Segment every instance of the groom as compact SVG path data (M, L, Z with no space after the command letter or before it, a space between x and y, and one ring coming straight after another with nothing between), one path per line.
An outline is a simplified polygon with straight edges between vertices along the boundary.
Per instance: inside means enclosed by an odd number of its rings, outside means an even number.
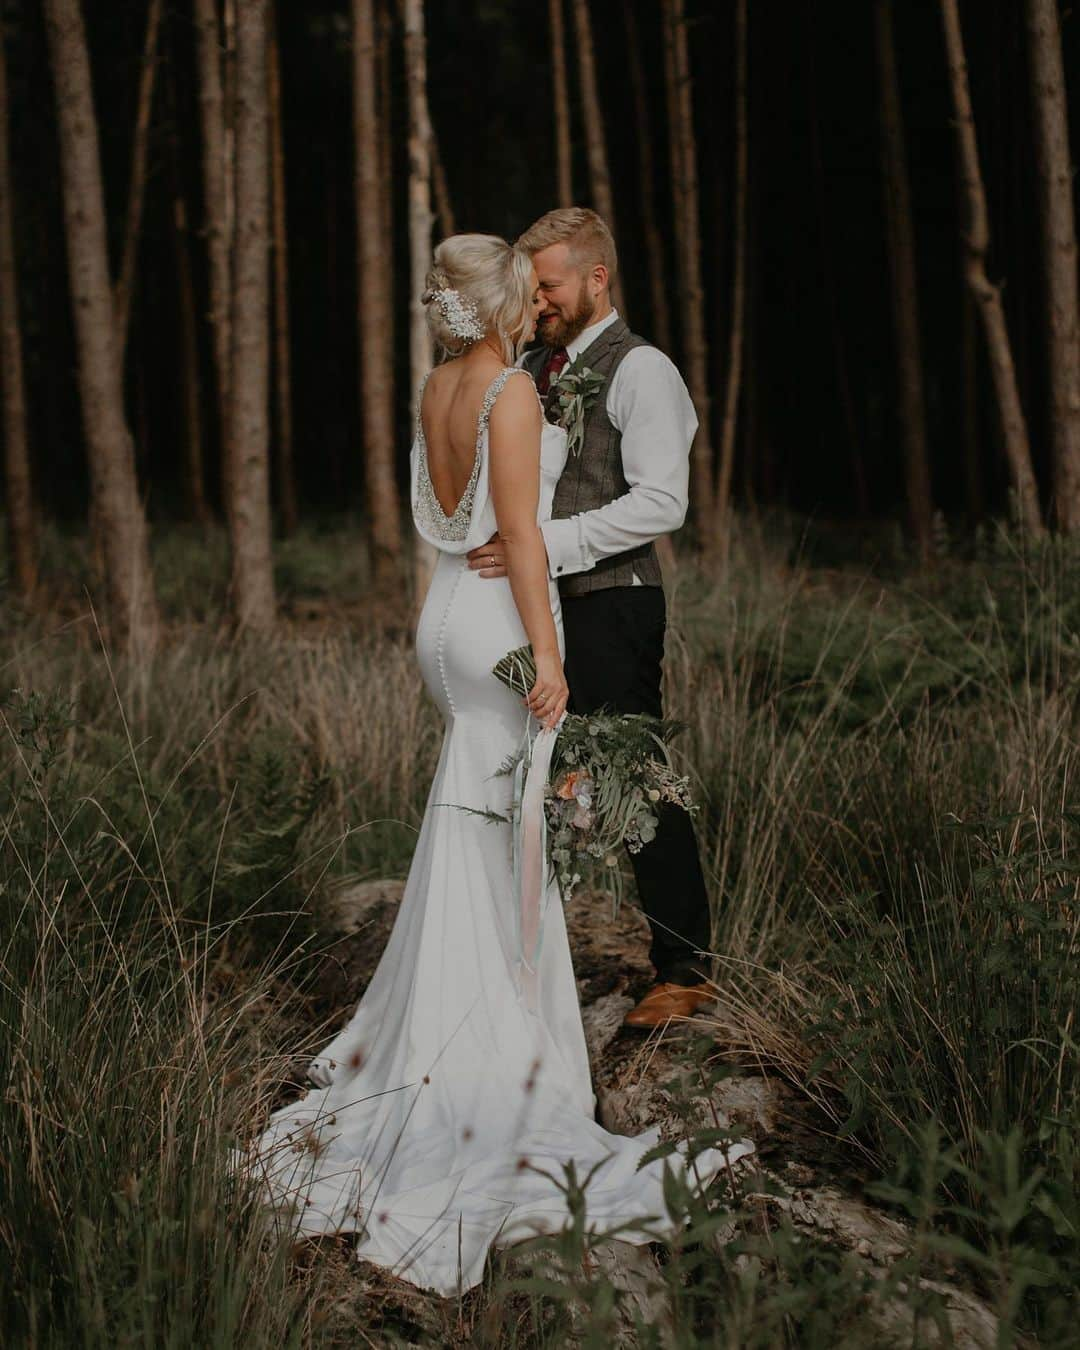
M566 645L565 673L570 693L569 712L588 713L605 704L617 712L662 715L661 685L666 603L654 539L681 527L687 511L690 448L698 423L686 386L674 365L662 352L631 332L610 303L610 286L618 265L613 238L604 221L590 209L568 208L547 212L516 241L532 255L544 303L536 330L543 345L522 359L555 420L553 385L567 364L574 361L603 378L595 395L588 398L581 451L571 454L556 488L551 520L542 524L551 577L559 581ZM651 1027L690 1013L712 996L702 977L708 966L698 954L710 941L708 900L691 820L679 806L665 805L654 841L631 857L641 902L652 930L651 955L658 982L624 1020L630 1026ZM485 577L505 577L505 557L498 536L468 554L469 566Z

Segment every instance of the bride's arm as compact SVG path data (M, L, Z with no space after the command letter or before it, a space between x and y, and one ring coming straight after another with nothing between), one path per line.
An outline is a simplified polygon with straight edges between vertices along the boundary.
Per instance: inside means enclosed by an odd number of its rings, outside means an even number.
M565 708L568 694L550 600L546 549L537 520L542 416L531 379L511 378L495 402L489 418L489 482L511 590L535 658L538 677L526 701L536 717L550 727L555 725Z

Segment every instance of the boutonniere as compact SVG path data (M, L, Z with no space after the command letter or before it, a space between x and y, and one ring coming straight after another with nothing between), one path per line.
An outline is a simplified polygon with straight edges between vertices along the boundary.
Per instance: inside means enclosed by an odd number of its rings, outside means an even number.
M557 422L568 431L568 452L575 454L579 453L584 439L585 418L605 381L606 376L574 361L563 370L552 387L559 411Z

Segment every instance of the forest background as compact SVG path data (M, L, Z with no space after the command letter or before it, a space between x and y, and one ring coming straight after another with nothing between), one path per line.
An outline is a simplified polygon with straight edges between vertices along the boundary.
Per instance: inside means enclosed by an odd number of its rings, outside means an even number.
M291 533L303 513L353 512L384 578L408 540L401 519L413 391L429 358L416 304L430 240L457 228L515 235L551 205L588 201L613 220L621 257L621 297L631 323L681 363L700 409L691 517L696 545L712 550L730 504L791 509L820 522L902 522L925 559L935 513L961 530L1008 509L1010 485L1030 521L1080 520L1074 306L1063 295L1076 268L1069 146L1077 134L1063 74L1077 56L1076 25L1046 5L1033 20L1023 3L979 4L950 40L937 4L720 5L443 3L423 9L286 3L259 19L249 47L233 10L154 2L71 6L6 4L5 355L8 525L16 589L33 582L32 516L67 524L87 518L95 475L112 537L142 530L133 521L231 520L237 610L261 625L272 611L268 532ZM229 446L235 439L238 499L227 492ZM117 311L108 353L101 314ZM1042 32L1039 69L1028 22Z

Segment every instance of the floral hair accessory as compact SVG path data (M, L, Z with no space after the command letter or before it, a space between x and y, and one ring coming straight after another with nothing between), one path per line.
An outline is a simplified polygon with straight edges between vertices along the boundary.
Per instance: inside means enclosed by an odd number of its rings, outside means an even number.
M421 298L423 303L428 304L433 302L437 305L453 334L457 337L471 341L477 341L485 337L485 331L480 323L476 304L462 295L456 288L448 287L426 290Z

